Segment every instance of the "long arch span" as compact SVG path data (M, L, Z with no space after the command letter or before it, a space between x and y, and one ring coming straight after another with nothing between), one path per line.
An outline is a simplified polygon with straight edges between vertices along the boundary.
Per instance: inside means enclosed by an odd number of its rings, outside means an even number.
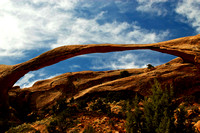
M8 101L8 90L22 77L27 73L31 71L37 70L47 66L52 65L61 61L64 60L68 59L75 56L92 53L102 53L118 51L132 50L143 49L148 49L177 56L181 57L185 62L194 63L192 64L199 65L200 63L200 33L199 35L180 38L168 41L150 44L97 44L81 45L77 45L63 46L53 49L42 54L34 58L22 63L14 65L0 65L0 118L6 118L7 116L9 104Z

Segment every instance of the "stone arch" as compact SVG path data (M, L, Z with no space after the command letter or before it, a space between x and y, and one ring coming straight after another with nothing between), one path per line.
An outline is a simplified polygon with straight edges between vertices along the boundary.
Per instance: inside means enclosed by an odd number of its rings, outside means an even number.
M181 57L185 62L187 62L199 65L200 61L199 62L200 48L200 33L199 35L181 38L157 43L149 44L98 44L82 45L78 45L64 46L53 49L42 54L34 58L22 63L14 65L0 65L0 86L1 84L0 93L0 118L5 117L8 110L9 103L8 102L8 90L22 77L27 73L31 71L34 71L42 68L59 62L70 58L73 57L80 55L92 53L102 53L118 51L132 50L143 49L148 49L177 56Z

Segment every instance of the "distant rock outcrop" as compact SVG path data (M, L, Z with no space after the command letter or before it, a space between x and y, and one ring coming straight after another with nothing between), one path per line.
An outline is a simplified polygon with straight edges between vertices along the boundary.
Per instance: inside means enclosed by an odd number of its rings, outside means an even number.
M26 102L31 102L31 108L40 108L43 106L48 104L61 95L62 95L64 91L66 95L73 95L77 98L81 97L89 93L101 91L124 90L131 90L138 91L145 96L145 89L149 82L154 78L159 77L160 80L164 82L175 82L171 80L178 77L181 79L176 79L178 83L183 81L180 77L184 77L184 79L191 79L190 84L194 82L194 84L192 84L191 91L197 91L199 87L198 76L200 60L200 34L195 36L185 37L168 41L150 44L102 44L80 45L62 46L49 51L42 54L28 61L19 64L13 65L0 65L0 119L7 119L9 111L9 97L8 92L12 94L14 99L15 97L19 99L19 102L15 99L13 100L20 103L20 100ZM96 84L96 82L101 79L95 80L95 78L101 78L98 76L91 77L89 81L91 85L84 80L85 84L78 81L73 80L74 77L79 78L74 75L77 74L85 74L89 76L97 74L104 75L110 72L82 72L72 73L70 78L70 73L66 74L63 79L63 75L56 77L52 79L41 81L34 84L32 88L30 88L19 90L11 91L14 84L22 77L27 73L56 63L60 61L68 59L75 56L92 53L101 53L117 51L131 50L135 50L138 49L148 49L161 52L170 54L181 57L184 63L177 63L169 65L164 65L159 67L153 71L147 72L141 72L134 75L134 70L130 71L133 75L129 77L121 79L115 75L119 75L119 71L113 71L113 75L110 77L102 77L106 81L102 80L102 84ZM136 71L143 71L143 69L140 69ZM46 93L40 93L43 91ZM137 87L140 86L140 89Z

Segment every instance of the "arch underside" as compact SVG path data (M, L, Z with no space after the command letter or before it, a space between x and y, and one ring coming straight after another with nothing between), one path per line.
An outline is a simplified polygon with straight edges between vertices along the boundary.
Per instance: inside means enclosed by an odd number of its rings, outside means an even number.
M194 64L199 64L198 55L200 55L200 33L199 35L187 37L180 38L168 41L150 44L99 44L79 45L75 45L63 46L53 49L25 62L11 66L6 66L6 68L4 64L2 68L0 65L0 84L4 86L8 89L9 88L13 86L17 81L27 73L31 71L34 71L59 62L76 56L81 55L93 53L102 53L118 51L133 50L143 49L147 49L173 55L180 57L185 61L183 62L188 62Z
M22 63L14 65L0 65L0 86L1 84L0 93L0 119L3 118L7 118L9 110L9 102L8 90L12 88L15 83L28 72L37 70L45 67L76 56L85 54L94 53L102 53L118 51L132 50L143 49L148 49L177 56L182 58L185 62L188 62L193 64L197 66L199 66L198 69L200 68L200 33L199 35L180 38L168 41L151 44L100 44L82 45L78 45L64 46L53 49L42 54L34 58Z

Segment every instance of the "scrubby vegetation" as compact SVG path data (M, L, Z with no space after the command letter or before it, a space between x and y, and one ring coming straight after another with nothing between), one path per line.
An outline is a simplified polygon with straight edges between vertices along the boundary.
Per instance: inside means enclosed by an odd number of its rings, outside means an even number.
M139 109L138 104L139 102L137 97L135 98L134 105L134 111L131 111L130 105L128 103L127 110L126 127L126 131L129 133L139 132L142 133L175 133L193 133L194 131L190 122L189 123L188 121L186 125L186 120L187 113L184 106L176 107L172 100L173 100L173 92L171 88L169 91L166 87L166 89L162 89L160 84L155 79L155 83L152 87L152 95L151 95L143 101L144 105L142 109ZM176 116L176 119L173 117Z
M147 68L149 69L153 69L155 67L151 64L147 64Z
M50 108L43 109L43 114L32 113L35 118L36 122L25 124L15 127L10 128L7 132L9 133L14 132L41 132L35 129L32 125L44 125L49 133L74 132L94 133L95 132L112 132L112 130L117 131L131 133L193 133L194 129L191 121L197 122L200 118L198 116L200 113L200 111L198 107L192 105L195 99L191 96L186 96L181 104L176 101L173 94L172 88L163 87L156 79L152 86L151 95L145 98L142 97L138 94L130 97L131 93L123 92L108 92L101 97L89 99L85 99L75 100L72 96L68 103L66 98L63 98L57 101L57 104L56 104ZM51 118L44 122L43 119L47 118ZM188 110L191 110L189 115Z
M120 77L122 78L127 77L131 75L128 71L125 70L120 72Z
M10 128L7 132L8 133L26 133L31 131L35 133L39 133L41 132L33 128L30 124L25 123L21 125L18 125L20 126Z
M111 113L111 109L109 105L109 104L106 103L101 100L103 99L98 98L100 99L95 100L95 102L93 102L90 106L91 110L94 111L102 112L102 113L110 115L109 114Z

